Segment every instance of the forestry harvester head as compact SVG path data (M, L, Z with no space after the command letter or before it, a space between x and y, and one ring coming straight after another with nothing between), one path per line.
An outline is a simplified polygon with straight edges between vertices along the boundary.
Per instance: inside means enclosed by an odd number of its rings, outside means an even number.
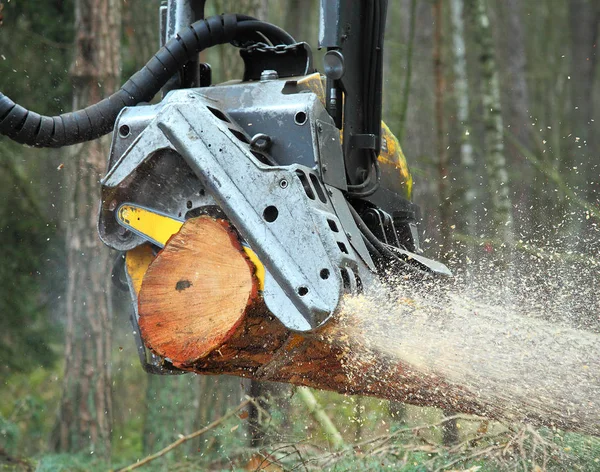
M139 334L138 323L145 314L137 302L147 283L146 272L190 219L207 218L226 224L253 269L264 305L287 329L303 332L318 329L335 313L344 294L365 291L378 277L391 270L417 275L450 273L443 265L421 256L416 226L417 207L410 201L412 180L398 141L381 121L383 40L387 0L321 0L319 47L326 50L321 74L316 70L309 44L297 41L276 26L242 14L225 14L204 18L205 0L170 0L160 8L162 48L113 95L86 109L53 117L40 116L21 107L0 93L0 132L21 143L41 147L59 147L92 140L114 130L107 173L103 180L98 229L102 242L125 255L115 267L115 274L126 282L133 297L135 331ZM213 85L210 66L200 61L200 52L223 43L239 49L244 65L243 79ZM142 339L138 338L142 361L147 370L162 374L174 370L166 360L148 356ZM221 251L217 245L202 253L182 247L187 267L195 267L199 259L212 257ZM192 286L189 277L177 281L173 294L160 292L164 300ZM227 263L218 263L210 271L228 271ZM147 104L159 92L163 99L156 104ZM211 278L215 273L202 273L200 277ZM224 309L216 303L212 311Z

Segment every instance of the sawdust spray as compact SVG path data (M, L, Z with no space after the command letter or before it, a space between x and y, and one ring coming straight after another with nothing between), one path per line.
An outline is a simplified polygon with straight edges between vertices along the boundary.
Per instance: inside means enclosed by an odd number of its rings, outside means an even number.
M509 277L496 275L498 271L472 271L442 282L416 282L398 278L364 295L346 298L343 309L340 332L362 346L370 354L356 353L357 361L349 363L349 370L360 364L360 358L368 355L382 359L385 363L407 365L420 375L441 378L494 411L495 416L508 421L523 421L562 427L600 436L600 343L597 266L590 260L584 268L579 264L572 273L565 273L565 266L553 273L548 267L529 261L527 268L531 276L513 274Z

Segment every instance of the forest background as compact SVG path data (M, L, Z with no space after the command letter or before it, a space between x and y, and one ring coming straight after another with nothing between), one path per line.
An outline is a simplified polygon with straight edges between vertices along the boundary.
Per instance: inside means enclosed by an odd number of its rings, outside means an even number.
M192 470L270 467L359 469L446 470L547 469L599 470L600 445L594 438L542 430L528 435L519 454L501 454L498 438L520 431L517 426L491 424L474 418L452 418L450 413L315 391L319 411L331 419L331 425L312 417L304 395L290 387L252 384L237 378L192 376L154 377L140 369L130 326L128 300L109 283L113 255L97 243L93 217L108 146L105 140L84 149L33 150L0 138L0 239L3 248L0 267L0 464L27 470L105 470L130 464L222 416L248 393L268 399L252 421L241 413L199 439L186 443L147 467L159 470ZM421 208L420 230L427 255L447 261L455 271L465 270L470 264L518 277L521 260L532 255L547 265L538 277L552 277L561 287L591 284L581 264L597 256L600 245L600 140L595 119L600 105L597 50L600 21L600 3L594 0L393 0L389 6L385 50L384 119L401 142L414 176L414 200ZM118 84L138 70L157 48L158 0L0 0L0 90L25 107L49 115L69 111L115 90ZM208 2L208 14L237 11L274 22L317 48L318 0L216 0ZM213 66L215 82L239 77L241 63L232 47L220 47L202 56ZM564 301L579 316L560 321L600 333L597 294L584 299ZM103 61L85 64L85 44L104 50Z

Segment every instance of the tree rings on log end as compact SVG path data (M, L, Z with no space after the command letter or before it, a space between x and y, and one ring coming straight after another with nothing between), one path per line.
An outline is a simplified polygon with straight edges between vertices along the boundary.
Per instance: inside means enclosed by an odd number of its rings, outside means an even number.
M180 231L172 237L150 266L144 277L139 297L139 324L142 337L147 346L158 355L168 358L176 365L188 365L205 356L226 341L241 323L246 311L258 297L258 281L254 274L255 267L246 255L235 231L227 221L206 216L186 220Z

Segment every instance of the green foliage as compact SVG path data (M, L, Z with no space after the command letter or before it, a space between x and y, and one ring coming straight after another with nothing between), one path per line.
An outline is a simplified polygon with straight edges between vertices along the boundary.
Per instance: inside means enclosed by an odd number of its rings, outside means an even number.
M0 435L1 443L6 451L10 453L15 451L20 437L20 430L18 425L6 418L0 413Z
M36 202L30 199L30 184L25 180L12 161L2 154L3 160L1 164L8 172L0 173L0 233L3 244L3 262L0 267L0 311L3 315L3 326L0 332L0 373L10 371L25 371L38 366L50 366L55 359L51 344L56 338L57 330L48 319L48 314L44 308L46 302L41 295L43 284L41 273L45 267L44 256L54 233L47 218L40 212Z
M0 446L10 453L18 455L40 454L46 450L47 442L54 419L54 412L60 393L60 384L57 380L57 369L38 368L26 373L12 373L8 381L0 386L0 396L3 400L0 404L0 416L2 424L0 428Z
M54 259L61 244L44 198L53 185L57 185L47 173L48 152L27 149L2 138L0 142L0 238L2 242L2 263L0 267L0 312L2 316L2 329L0 333L0 376L9 372L23 372L39 366L50 366L57 359L51 346L58 338L59 327L55 320L50 319L50 309L56 306L48 299L48 292L59 278L45 276L49 259ZM53 2L3 2L3 24L0 28L0 90L19 103L38 112L52 114L59 112L70 102L70 85L67 74L73 30L72 23L73 2L68 0Z
M50 254L56 254L59 242L56 237L56 230L42 201L46 186L32 183L40 180L45 170L39 159L47 159L48 153L42 152L42 156L24 148L16 146L2 138L0 142L0 236L3 246L2 263L0 267L0 309L3 325L0 334L0 375L13 371L26 371L38 366L50 366L56 359L51 345L57 339L58 325L50 319L47 308L52 306L44 293L50 286L46 283L55 279L44 276ZM53 114L63 109L69 95L70 83L66 79L72 39L72 0L53 2L4 2L3 24L0 28L0 64L1 90L16 101L39 112ZM23 164L12 155L20 157L32 157Z
M98 459L91 454L50 454L42 457L36 467L36 472L104 472L110 469L109 464Z
M70 91L71 87L67 72L71 58L71 46L73 39L73 0L39 2L35 1L21 1L3 2L4 6L3 12L4 20L0 30L0 91L24 106L39 113L55 114L69 108L71 102Z

